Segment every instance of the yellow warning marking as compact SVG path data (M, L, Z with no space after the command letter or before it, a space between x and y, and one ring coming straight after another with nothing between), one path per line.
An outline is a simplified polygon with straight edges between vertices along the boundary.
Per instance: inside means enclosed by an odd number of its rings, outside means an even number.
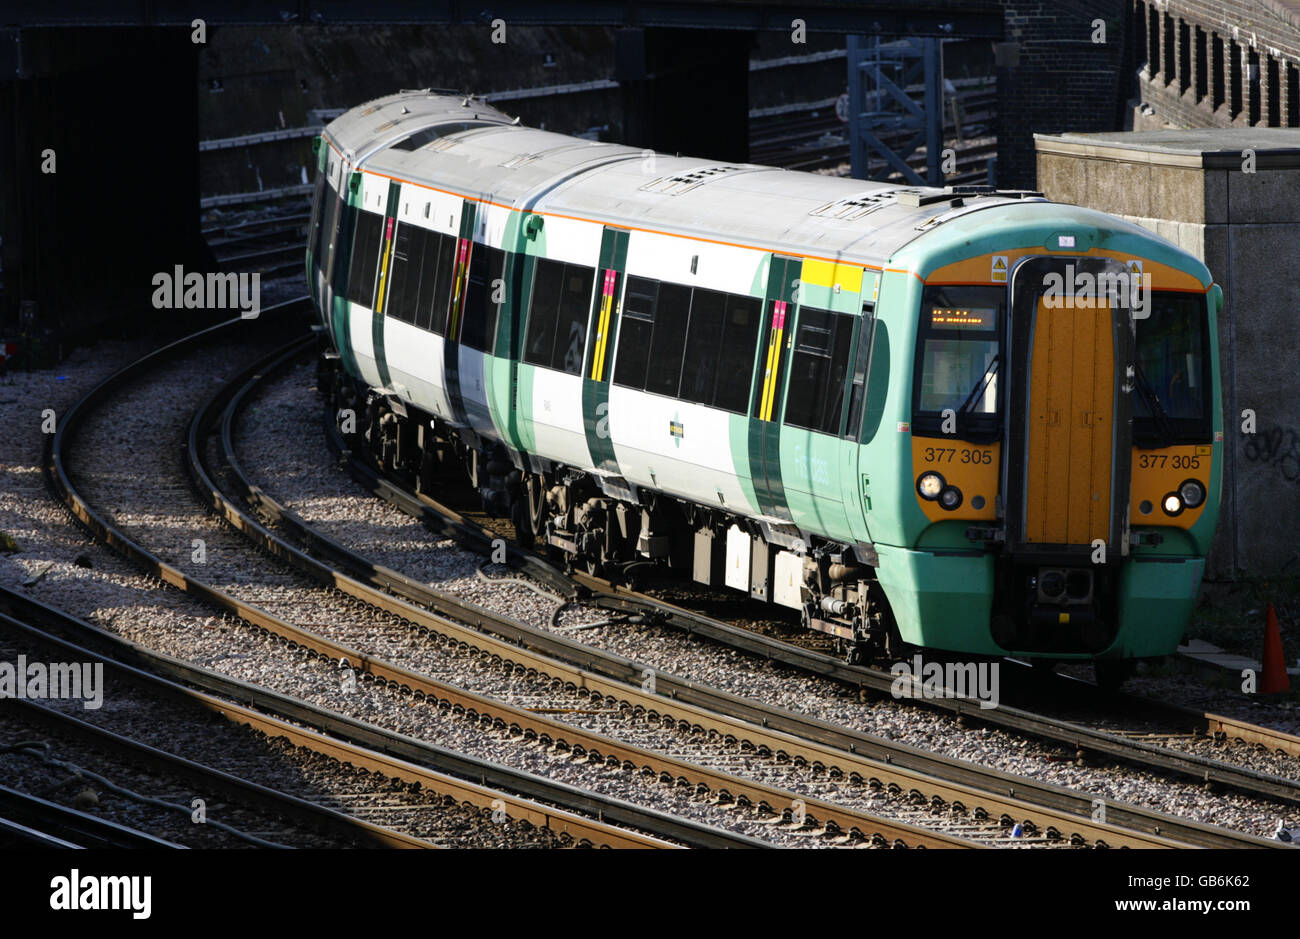
M1058 623L1063 624L1068 624L1070 621L1070 613L1058 613Z
M1196 445L1196 455L1212 455L1213 449L1212 445Z
M1143 263L1140 259L1129 259L1127 262L1127 266L1130 274L1137 275L1142 275Z
M1005 283L1007 281L1008 261L1008 257L1004 255L997 255L992 257L991 280L995 282Z
M830 288L837 284L844 290L860 293L863 279L863 267L809 259L803 262L800 279L802 283Z
M611 310L613 298L612 294L604 297L602 304L598 330L598 334L594 356L592 378L597 381L602 380L605 354L607 344Z
M393 238L390 230L384 248L381 264L379 283L375 308L375 312L382 314L384 306L385 289Z

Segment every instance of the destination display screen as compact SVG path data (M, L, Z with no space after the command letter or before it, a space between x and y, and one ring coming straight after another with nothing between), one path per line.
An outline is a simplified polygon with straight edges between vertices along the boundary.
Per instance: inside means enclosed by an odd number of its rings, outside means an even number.
M987 330L995 328L997 308L958 308L936 307L931 309L931 326L934 328Z

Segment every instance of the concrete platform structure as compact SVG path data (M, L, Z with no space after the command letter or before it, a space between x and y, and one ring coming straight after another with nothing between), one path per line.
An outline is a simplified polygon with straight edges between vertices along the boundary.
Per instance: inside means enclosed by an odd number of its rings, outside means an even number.
M1225 291L1226 305L1219 324L1226 452L1222 515L1207 575L1213 577L1274 574L1300 563L1300 304L1300 129L1258 127L1035 136L1039 187L1049 198L1095 208L1130 219L1203 259ZM1254 412L1255 434L1242 433L1247 410Z

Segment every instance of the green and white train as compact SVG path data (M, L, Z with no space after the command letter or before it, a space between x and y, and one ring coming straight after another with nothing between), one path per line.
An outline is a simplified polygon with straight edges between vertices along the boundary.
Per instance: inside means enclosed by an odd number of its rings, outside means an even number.
M1117 218L1021 192L905 187L659 154L526 128L472 98L408 91L354 108L330 124L316 143L319 172L307 260L312 293L333 342L337 400L362 414L359 433L388 463L428 484L441 460L460 455L490 509L513 518L521 538L613 575L631 564L660 563L802 612L805 625L836 635L854 650L897 653L903 644L960 653L1096 660L1100 675L1120 676L1134 659L1172 653L1191 613L1217 517L1223 450L1216 321L1223 297L1203 263L1159 237Z

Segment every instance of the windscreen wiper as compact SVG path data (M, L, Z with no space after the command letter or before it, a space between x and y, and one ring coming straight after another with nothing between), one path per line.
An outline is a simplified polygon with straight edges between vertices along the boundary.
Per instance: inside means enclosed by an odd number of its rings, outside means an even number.
M1159 396L1151 385L1145 374L1139 361L1135 357L1134 362L1135 385L1147 404L1162 447L1168 446L1173 442L1174 432L1171 421L1163 406Z
M1000 352L992 359L958 410L958 415L964 415L972 408L995 374L1000 360Z

